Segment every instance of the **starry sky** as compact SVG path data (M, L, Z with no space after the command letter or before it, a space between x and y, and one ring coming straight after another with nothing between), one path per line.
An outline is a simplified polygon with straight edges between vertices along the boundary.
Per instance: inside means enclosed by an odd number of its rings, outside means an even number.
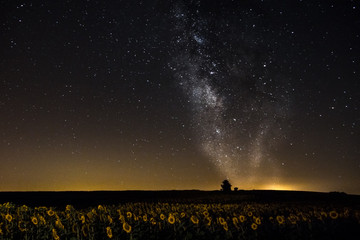
M208 190L219 189L222 180L227 179L239 189L275 189L342 192L360 194L360 1L303 0L283 1L268 0L218 1L212 0L84 1L6 1L0 1L0 191L129 190L199 189Z

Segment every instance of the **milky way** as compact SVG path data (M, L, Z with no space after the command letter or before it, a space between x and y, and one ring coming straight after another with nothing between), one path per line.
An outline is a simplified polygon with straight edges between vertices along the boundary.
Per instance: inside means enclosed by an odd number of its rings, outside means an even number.
M261 24L261 18L241 11L234 12L234 16L225 18L221 13L204 13L199 6L199 2L189 6L184 4L178 5L173 11L175 26L173 43L175 51L173 62L170 67L173 71L177 83L182 89L191 107L193 116L192 123L196 133L198 147L216 167L222 176L237 181L257 182L260 169L267 169L268 176L262 176L262 179L277 181L280 175L276 161L271 154L279 142L286 137L286 128L282 127L283 120L287 118L290 104L289 93L290 85L283 84L284 76L278 76L274 79L268 74L274 62L266 48L261 42L261 37L253 31L257 24ZM260 51L266 51L265 55Z
M340 191L360 194L360 80L360 1L347 0L343 1L287 1L259 0L237 1L230 0L110 1L81 1L2 1L0 19L0 191L121 190L197 189L208 190L219 189L221 181L228 178L234 187L241 189L285 189L315 191Z

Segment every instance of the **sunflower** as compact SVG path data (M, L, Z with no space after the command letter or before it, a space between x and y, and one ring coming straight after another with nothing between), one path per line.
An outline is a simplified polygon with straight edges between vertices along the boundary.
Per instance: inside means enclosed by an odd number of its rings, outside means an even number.
M56 213L54 211L50 209L50 210L47 211L47 214L50 216L52 216Z
M254 215L253 214L250 210L250 212L247 213L249 214L246 214L250 217Z
M10 214L6 214L5 218L6 218L7 221L11 222L13 218Z
M38 220L35 216L31 218L32 223L35 225L39 224L38 223Z
M111 238L113 237L111 227L108 226L106 229L107 235L110 239Z
M102 205L98 205L98 210L100 211L104 211L104 207Z
M171 224L174 224L175 223L175 219L173 215L171 213L168 218L168 222Z
M284 224L285 220L283 216L277 216L276 219L277 220L279 224Z
M228 223L223 219L225 218L219 217L219 221L221 225L224 225Z
M97 215L96 209L92 209L91 212L93 215Z
M208 222L207 225L210 226L212 221L212 218L210 217L205 218L209 221Z
M199 223L199 219L195 216L193 215L191 216L191 220L194 224L198 224Z
M85 219L86 220L84 215L81 215L80 219L83 225L85 223Z
M163 220L165 219L165 215L164 214L160 214L160 219Z
M18 222L18 227L21 232L27 231L25 224L25 222L21 221ZM1 232L1 228L0 230Z
M334 209L333 211L329 212L329 214L330 218L335 219L337 219L339 215Z
M293 223L293 225L297 223L298 217L293 214L290 214L289 218L288 216L288 220L289 220L292 225Z
M143 221L146 222L147 222L148 218L147 220L147 215L144 215L143 217Z
M239 218L240 222L244 223L242 222L246 221L246 219L244 215L240 215Z
M154 218L152 216L150 219L151 224L156 225L156 222Z
M255 223L252 223L251 228L254 230L256 230L258 227L259 226Z
M260 217L256 217L258 218L255 218L255 222L258 226L259 225L261 224L261 220Z
M41 211L47 211L47 207L43 206L39 206L41 207L35 207L36 210Z
M123 224L123 230L128 233L132 232L131 231L131 226L126 222L124 223Z
M24 205L21 207L22 211L23 211L27 212L29 209L26 205Z
M206 218L207 217L209 216L209 212L208 211L204 211L203 214Z
M55 225L59 228L64 229L64 225L62 223L60 219L57 219L55 223Z
M53 238L56 240L59 240L60 238L57 234L57 232L55 228L53 228L52 231Z
M228 231L228 225L225 221L225 224L222 224L223 227L225 231Z
M132 217L132 213L131 212L127 212L127 218L131 218Z
M93 214L92 212L89 212L86 214L89 219L92 219L94 215ZM80 220L81 220L81 219L80 218Z
M71 205L67 205L65 211L72 211L73 210L73 206Z
M120 215L119 218L120 222L123 223L125 222L125 217L122 215Z
M107 217L110 224L113 223L113 220L109 214Z

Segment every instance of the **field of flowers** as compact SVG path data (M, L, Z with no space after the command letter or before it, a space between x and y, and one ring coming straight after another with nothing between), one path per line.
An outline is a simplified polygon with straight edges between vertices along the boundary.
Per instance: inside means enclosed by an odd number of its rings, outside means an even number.
M70 205L63 209L42 206L33 208L26 206L17 206L11 203L0 204L0 239L94 239L201 239L332 239L341 239L346 235L360 239L360 210L352 208L319 206L302 204L300 206L288 204L274 203L269 204L261 203L245 203L229 204L225 203L209 204L155 203L128 203L116 206L99 205L93 208L77 209Z

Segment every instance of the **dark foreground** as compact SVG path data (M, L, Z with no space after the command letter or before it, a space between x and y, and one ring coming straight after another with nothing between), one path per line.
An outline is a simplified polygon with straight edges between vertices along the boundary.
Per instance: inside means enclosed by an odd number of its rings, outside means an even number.
M276 191L243 191L226 193L218 191L136 191L115 192L106 191L102 192L0 192L0 240L7 239L24 239L31 240L42 239L69 240L90 239L97 240L106 239L147 240L151 239L158 240L169 239L173 240L250 239L297 239L360 239L360 196L341 193L327 193Z
M105 204L109 205L130 202L166 202L197 203L212 203L221 202L232 203L248 201L246 202L299 202L316 204L317 203L328 203L328 204L360 206L360 195L350 195L343 193L334 192L330 193L306 192L294 191L277 191L263 190L241 191L226 193L219 191L210 191L187 190L183 191L116 191L68 192L0 192L0 203L11 202L17 204L24 204L30 206L56 206L63 207L69 204L80 208L98 205L99 204Z

